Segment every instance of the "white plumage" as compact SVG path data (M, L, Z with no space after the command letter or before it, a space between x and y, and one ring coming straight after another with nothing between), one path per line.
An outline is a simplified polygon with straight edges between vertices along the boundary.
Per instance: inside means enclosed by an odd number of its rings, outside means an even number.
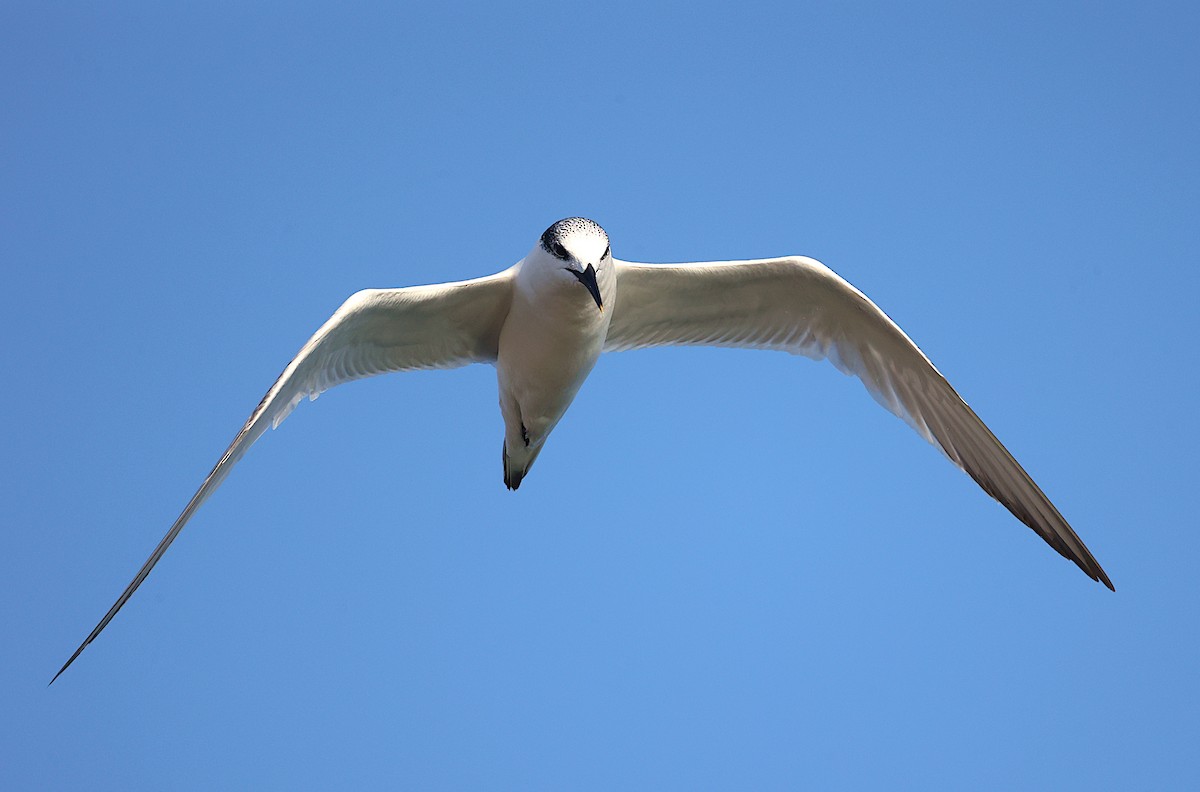
M1090 577L1112 588L1109 578L1048 498L911 340L867 297L818 261L804 257L662 265L614 260L605 231L589 219L569 218L550 226L527 257L497 275L455 283L357 292L344 303L289 363L137 575L55 677L65 670L125 604L200 505L219 487L235 464L268 427L277 427L299 403L341 383L382 373L486 363L496 364L504 428L504 483L516 490L602 352L670 345L702 345L772 349L830 361L842 371L857 376L879 403L908 423L1062 555L1076 563Z

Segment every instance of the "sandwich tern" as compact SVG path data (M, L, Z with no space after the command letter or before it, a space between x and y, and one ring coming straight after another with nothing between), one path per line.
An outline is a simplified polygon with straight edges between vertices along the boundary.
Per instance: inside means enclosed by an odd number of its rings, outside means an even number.
M779 350L832 362L840 371L857 376L877 401L905 421L1064 557L1112 590L1113 585L1092 554L1037 485L905 333L864 294L815 259L797 256L737 261L678 264L643 264L613 259L607 233L592 220L572 216L550 225L528 255L501 273L467 281L393 289L367 289L352 295L299 351L270 389L124 592L55 676L59 677L107 625L138 588L190 518L267 428L277 427L305 397L312 399L338 384L383 373L490 363L496 366L504 431L502 454L504 484L517 490L602 352L670 345L701 345Z

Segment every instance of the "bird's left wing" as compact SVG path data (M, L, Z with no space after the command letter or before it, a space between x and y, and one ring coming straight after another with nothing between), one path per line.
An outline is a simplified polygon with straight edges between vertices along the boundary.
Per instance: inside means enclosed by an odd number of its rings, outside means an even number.
M803 256L760 260L662 265L617 262L617 294L605 348L606 352L664 345L701 345L775 349L833 362L844 373L856 375L879 403L908 423L1063 556L1075 562L1088 576L1112 588L1111 582L1094 557L1044 493L905 333L861 292L819 262Z
M279 376L200 487L126 589L58 673L55 680L101 632L134 593L200 505L215 491L246 451L268 428L278 426L305 396L312 399L335 385L387 372L455 367L496 360L499 334L511 302L511 269L493 276L460 282L396 289L369 289L353 294L313 336Z

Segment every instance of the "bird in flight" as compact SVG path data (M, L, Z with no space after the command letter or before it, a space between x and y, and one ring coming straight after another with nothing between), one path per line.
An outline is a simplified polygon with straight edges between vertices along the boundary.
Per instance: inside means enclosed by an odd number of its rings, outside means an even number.
M1113 589L1112 583L1085 545L1038 486L906 334L864 294L815 259L797 256L737 261L676 264L643 264L614 259L606 232L592 220L573 216L550 225L528 255L501 273L467 281L393 289L367 289L352 295L299 351L267 393L124 592L54 677L58 678L109 623L138 588L197 509L212 495L246 451L270 427L277 427L305 397L312 399L335 385L383 373L489 363L496 366L504 434L502 447L503 479L508 489L517 490L602 352L672 345L700 345L778 350L830 361L844 373L856 375L880 404L904 420L1059 553L1075 563L1089 577Z

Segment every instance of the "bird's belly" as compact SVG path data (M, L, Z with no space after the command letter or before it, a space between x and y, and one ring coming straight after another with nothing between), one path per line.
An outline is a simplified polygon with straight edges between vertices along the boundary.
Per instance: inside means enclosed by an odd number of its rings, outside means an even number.
M604 336L591 327L570 325L558 322L552 324L533 320L507 323L501 334L497 366L502 411L511 432L521 428L512 423L523 424L531 443L543 441L569 406L596 362L602 349Z

